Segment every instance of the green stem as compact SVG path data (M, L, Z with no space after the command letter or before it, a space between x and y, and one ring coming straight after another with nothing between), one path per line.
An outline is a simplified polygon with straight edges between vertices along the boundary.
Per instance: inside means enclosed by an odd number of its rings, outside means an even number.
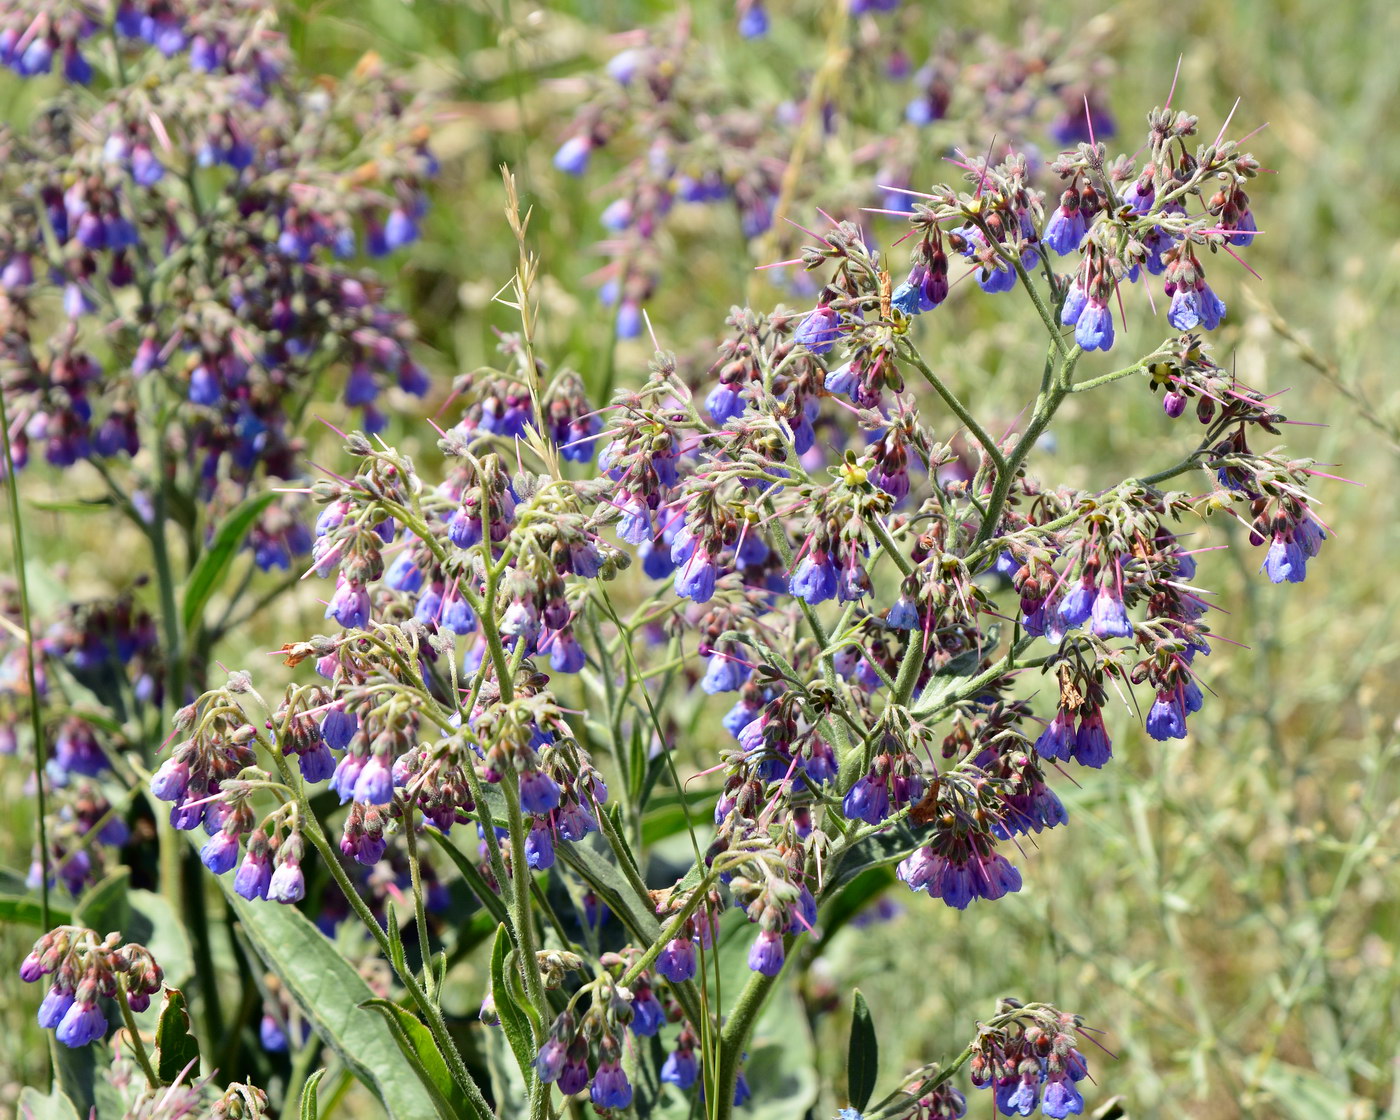
M1136 480L1145 486L1152 486L1186 472L1199 465L1199 457L1206 448L1203 446L1174 466Z
M1013 266L1020 280L1035 306L1051 338L1055 351L1063 357L1068 352L1062 329L1039 292L1033 280L1018 257L1005 253L1004 258ZM988 237L988 244L997 244L994 238Z
M1130 366L1069 386L1068 391L1072 393L1086 392L1147 370L1154 358L1158 355L1154 354L1142 359Z
M116 1000L131 1042L134 1053L151 1089L160 1089L161 1083L153 1067L140 1034L127 998L126 977L121 977L120 990Z
M49 873L49 853L47 839L47 796L45 782L47 750L39 704L39 692L35 660L37 651L34 635L26 566L23 530L14 460L9 431L9 420L4 391L0 388L0 440L3 444L5 482L10 506L12 546L24 634L30 721L34 742L34 764L37 822L41 869L40 888L41 921L46 932L51 928Z
M733 1108L733 1096L743 1052L762 1008L779 977L754 972L750 976L728 1016L720 1035L720 1061L713 1099L710 1103L711 1120L730 1120ZM794 937L784 937L785 950L789 950Z
M891 706L906 706L911 698L927 653L922 628L917 628L908 632L908 642L897 673Z
M511 770L501 783L507 806L508 827L512 853L511 870L513 877L512 907L516 937L516 949L529 1006L535 1013L530 1016L537 1046L544 1042L537 1019L539 1010L547 1006L536 955L534 921L531 906L531 875L525 848L528 831L520 805L518 775Z
M886 554L899 568L905 577L913 576L915 570L913 565L896 545L889 533L887 528L877 516L872 516L869 525L876 538L880 543Z
M978 442L997 469L998 479L1007 473L1006 460L998 445L961 402L932 370L912 344L906 340L900 344L900 352L922 375Z
M1052 382L1038 398L1033 416L995 479L992 495L987 504L986 511L973 544L974 549L992 538L997 532L1005 505L1020 469L1041 435L1050 423L1069 391L1067 387L1082 350L1076 345L1065 354Z
M430 940L426 917L417 839L413 817L413 806L409 805L405 811L404 832L408 855L416 925L419 941L419 952L423 970L425 991L430 999L436 999Z
M1000 663L971 678L957 678L965 682L962 687L951 693L936 693L911 712L916 719L927 720L963 700L974 696L1015 667L1023 668L1034 668L1045 664L1053 654L1018 662L1017 656L1034 644L1036 639L1027 637L1011 647Z
M642 956L633 962L621 980L624 985L631 985L640 974L649 968L666 945L680 934L682 928L706 896L710 888L718 877L718 872L711 871L694 887L685 903Z
M321 856L332 878L386 959L394 961L389 940L379 923L349 879L310 805L300 782L292 773L283 752L265 741L260 733L259 740L274 762L288 786L295 792L304 834ZM448 1029L441 1010L427 995L409 969L395 970L422 1015L454 1080L483 1117L493 1115L491 1108L465 1065Z
M969 1061L973 1053L973 1048L970 1044L955 1059L915 1085L897 1090L866 1110L864 1120L880 1120L899 1115L907 1110L910 1101L919 1099L948 1081Z

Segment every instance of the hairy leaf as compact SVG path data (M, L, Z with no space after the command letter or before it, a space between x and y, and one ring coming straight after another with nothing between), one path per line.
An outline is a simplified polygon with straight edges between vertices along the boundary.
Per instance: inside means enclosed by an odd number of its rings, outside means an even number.
M77 1110L73 1103L60 1089L56 1088L48 1095L41 1094L36 1088L27 1085L20 1094L17 1116L19 1120L80 1120Z
M217 528L209 545L194 566L185 585L181 612L185 631L192 631L200 621L210 598L223 581L225 575L248 532L258 517L278 495L269 491L246 499L229 512Z
M324 1067L316 1070L308 1078L302 1088L299 1103L299 1120L319 1120L318 1088L327 1071Z
M453 1078L431 1033L425 1025L409 1011L388 1000L375 998L361 1005L384 1016L405 1059L414 1069L444 1120L456 1120L460 1117L481 1119L479 1111Z
M362 1005L375 996L366 983L320 932L296 908L268 902L248 902L234 893L226 877L219 880L253 947L270 970L274 972L323 1041L333 1049L358 1078L378 1094L392 1117L414 1120L435 1114L434 1104L418 1075L402 1054L387 1023L377 1014Z
M535 1050L529 1019L526 1013L518 1004L506 969L506 960L511 944L506 926L502 924L498 927L491 960L491 974L492 994L501 1025L520 1069L528 1084L533 1081Z

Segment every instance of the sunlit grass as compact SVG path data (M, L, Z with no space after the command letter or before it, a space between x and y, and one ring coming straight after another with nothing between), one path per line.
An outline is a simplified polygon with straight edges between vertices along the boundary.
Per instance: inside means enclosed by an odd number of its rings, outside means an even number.
M1396 1073L1400 986L1396 843L1400 644L1397 550L1395 357L1400 321L1388 311L1400 293L1399 70L1393 60L1400 13L1387 4L1255 3L1066 5L1054 17L1073 33L1092 18L1119 65L1112 100L1126 135L1149 107L1162 101L1181 55L1177 102L1201 113L1211 135L1239 97L1236 121L1269 125L1251 144L1271 171L1255 195L1262 235L1249 256L1263 282L1219 261L1231 318L1215 342L1221 362L1267 392L1286 388L1290 416L1328 426L1285 428L1283 440L1361 485L1321 482L1322 515L1337 535L1300 587L1274 587L1255 574L1261 556L1245 548L1203 556L1201 581L1233 606L1215 629L1244 646L1220 645L1201 669L1213 696L1184 744L1152 744L1119 702L1113 766L1075 775L1083 788L1066 797L1073 821L1026 850L1023 893L961 915L895 887L905 913L891 924L841 933L807 986L819 1053L827 1055L825 1110L838 1106L847 1012L821 1010L824 985L841 997L859 984L885 1032L884 1077L957 1048L999 995L1045 998L1083 1012L1118 1058L1094 1064L1100 1099L1122 1093L1129 1115L1360 1117L1400 1112ZM561 183L548 162L569 106L551 81L607 54L598 34L656 13L663 5L562 4L538 19L525 4L504 11L387 1L317 4L286 24L304 54L334 72L371 47L410 62L445 101L439 148L448 167L420 246L397 280L443 375L486 363L511 314L489 302L514 265L496 165L511 162L536 213L530 231L544 267L543 352L593 375L607 359L611 336L583 278L595 268L602 177ZM1077 486L1174 461L1193 421L1168 421L1144 387L1134 384L1066 417L1055 462ZM713 329L752 283L736 230L678 232L675 249L688 255L687 284L666 286L648 309L663 345L679 347ZM947 367L964 386L1013 417L1039 376L1019 337L993 329L981 350L948 345ZM35 997L8 975L0 1002L0 1083L34 1083L44 1076L45 1044L32 1022ZM35 513L27 524L40 558L81 585L115 573L75 546L57 517ZM0 764L6 823L0 863L27 867L33 822L21 767ZM307 587L298 607L270 613L227 659L243 665L315 622L315 590ZM1346 396L1304 361L1272 319L1306 336ZM430 451L435 435L422 421L398 421L393 432L407 451ZM640 371L651 347L629 342L615 356L622 379ZM24 481L31 497L82 482L33 470ZM29 931L0 928L0 959L19 960ZM713 30L728 17L728 5L701 5L696 25ZM317 435L317 457L336 458L335 441ZM963 19L989 18L979 6L961 5Z

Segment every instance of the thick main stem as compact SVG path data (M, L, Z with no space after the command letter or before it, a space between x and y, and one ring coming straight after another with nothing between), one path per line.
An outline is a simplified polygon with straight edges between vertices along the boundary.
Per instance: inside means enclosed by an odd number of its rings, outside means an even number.
M1013 451L997 474L982 522L972 547L976 548L992 538L997 532L1006 503L1021 467L1068 394L1069 381L1082 350L1076 345L1065 354L1050 383L1038 397L1034 413ZM1057 333L1054 341L1060 341Z
M720 1035L720 1062L713 1100L710 1105L710 1120L730 1120L734 1106L733 1097L743 1053L768 996L775 986L782 973L772 976L754 971L750 976L728 1016ZM785 951L789 951L794 938L790 935L784 938Z

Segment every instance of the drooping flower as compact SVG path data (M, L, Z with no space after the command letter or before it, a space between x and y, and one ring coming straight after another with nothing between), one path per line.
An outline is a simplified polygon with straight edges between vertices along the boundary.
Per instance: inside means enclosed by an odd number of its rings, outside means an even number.
M591 137L584 135L577 135L566 140L556 152L553 159L555 168L572 176L581 176L587 168L593 145Z
M1128 638L1132 636L1133 630L1122 599L1111 587L1106 586L1100 589L1093 603L1091 618L1091 628L1096 637L1107 639L1114 638Z
M1148 714L1146 722L1146 729L1150 737L1159 741L1166 741L1172 739L1181 739L1186 737L1186 715L1185 708L1180 692L1159 692Z
M695 942L689 938L676 938L666 944L658 956L655 965L656 970L661 976L674 983L682 983L695 977L697 960Z
M821 304L804 318L793 337L793 341L803 345L814 354L827 354L839 339L841 334L840 328L841 318L839 312L827 304Z
M1106 302L1098 297L1090 296L1076 320L1075 339L1078 345L1086 351L1097 350L1107 351L1112 347L1114 340L1114 328L1112 314ZM1070 306L1067 298L1066 312Z
M633 1095L632 1087L619 1062L613 1060L601 1062L594 1076L590 1097L594 1104L600 1109L623 1109L630 1105Z
M748 965L751 970L766 976L777 976L782 970L785 957L782 935L776 931L761 930L751 947L748 956Z

